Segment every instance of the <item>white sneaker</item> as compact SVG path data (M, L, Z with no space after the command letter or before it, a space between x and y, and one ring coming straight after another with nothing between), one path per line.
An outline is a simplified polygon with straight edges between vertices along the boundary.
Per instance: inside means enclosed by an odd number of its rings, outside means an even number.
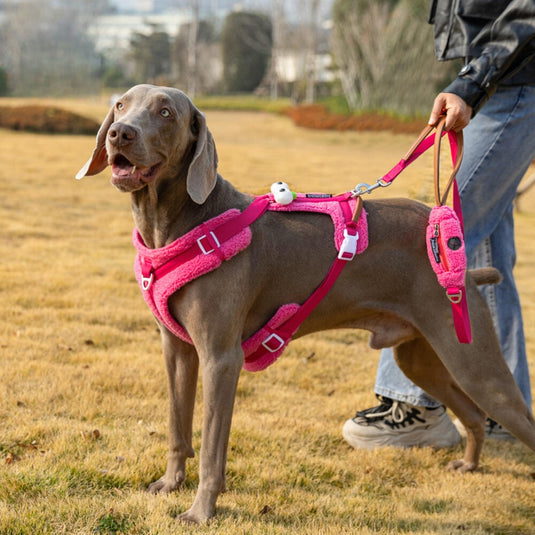
M512 435L502 426L493 420L487 417L485 424L485 437L490 439L510 441L514 441L517 439ZM466 430L462 423L457 418L453 423L462 437L466 439Z
M436 448L446 448L454 446L461 442L461 437L447 414L444 406L433 408L412 405L381 396L377 396L381 403L376 407L357 412L355 417L345 422L342 432L344 438L354 449L373 449L386 446L407 447L421 447L430 446Z

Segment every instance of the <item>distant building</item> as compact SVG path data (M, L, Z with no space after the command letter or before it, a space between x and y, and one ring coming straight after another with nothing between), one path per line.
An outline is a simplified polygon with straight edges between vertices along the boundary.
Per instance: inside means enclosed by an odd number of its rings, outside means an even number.
M180 27L191 20L191 12L185 9L161 13L150 13L144 14L140 13L107 15L98 17L88 30L89 36L93 39L97 51L108 57L115 59L120 58L129 47L132 35L136 33L150 35L156 26L173 38L178 34Z
M289 51L281 54L277 57L276 68L278 79L282 82L292 83L303 79L305 73L307 69L306 60L305 56L301 53ZM313 68L315 72L316 81L320 83L326 83L334 81L335 76L332 70L332 58L330 54L316 54L314 57Z

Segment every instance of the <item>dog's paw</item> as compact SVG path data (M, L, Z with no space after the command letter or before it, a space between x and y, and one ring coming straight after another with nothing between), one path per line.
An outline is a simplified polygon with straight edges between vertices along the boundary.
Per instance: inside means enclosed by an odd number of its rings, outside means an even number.
M185 524L196 525L200 524L205 523L210 519L206 516L200 516L196 514L191 509L179 515L177 518L178 521Z
M164 476L149 485L147 491L152 494L166 494L172 492L176 490L182 485L183 479L177 478L171 480L165 476Z
M471 462L467 462L462 459L458 459L453 461L448 464L447 469L450 470L455 471L459 473L474 472L477 468L477 463Z

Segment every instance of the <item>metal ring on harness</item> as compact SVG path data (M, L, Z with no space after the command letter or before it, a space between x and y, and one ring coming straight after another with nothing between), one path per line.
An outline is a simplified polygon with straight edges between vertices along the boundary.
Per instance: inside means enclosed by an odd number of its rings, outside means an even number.
M141 287L143 291L148 291L152 284L154 276L152 275L155 275L151 272L149 277L145 277L143 274L141 277Z

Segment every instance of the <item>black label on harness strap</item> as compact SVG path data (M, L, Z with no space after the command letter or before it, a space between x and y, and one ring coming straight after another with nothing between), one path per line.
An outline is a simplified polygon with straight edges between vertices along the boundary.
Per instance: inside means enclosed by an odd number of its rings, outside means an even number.
M307 193L306 196L306 198L332 198L333 196L334 195L330 194L312 193Z

